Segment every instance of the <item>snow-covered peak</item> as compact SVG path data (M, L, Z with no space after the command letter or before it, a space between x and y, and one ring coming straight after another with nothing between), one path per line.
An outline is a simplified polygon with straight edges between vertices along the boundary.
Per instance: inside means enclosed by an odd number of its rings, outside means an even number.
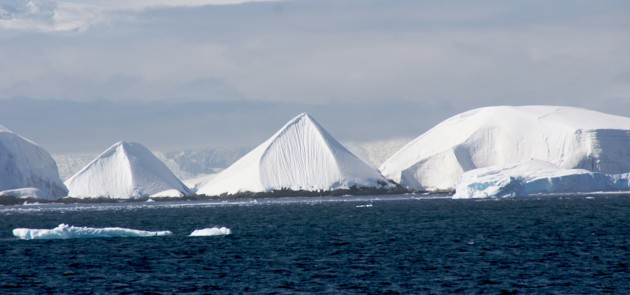
M630 118L622 117L579 108L554 106L497 106L477 109L458 114L444 121L409 143L382 164L381 170L385 176L399 182L408 188L431 190L453 190L463 172L484 167L505 165L533 158L550 162L563 168L579 168L607 173L624 173L630 171Z
M189 193L187 187L173 175L171 171L145 147L138 143L121 141L113 145L65 182L70 191L68 196L75 197L86 197L133 198L144 197L171 190L179 192L178 197Z
M35 143L14 133L5 127L0 125L0 191L9 191L13 192L22 191L26 191L33 192L26 195L22 194L16 195L20 197L24 196L45 199L57 199L67 195L67 190L59 177L57 166L55 162L49 153ZM4 195L15 195L12 193L5 193Z
M379 187L386 182L377 169L362 161L351 153L336 140L308 114L302 113L291 120L270 138L232 165L220 173L199 189L198 193L209 195L231 194L248 191L253 192L263 192L281 189L304 190L332 190L353 187Z

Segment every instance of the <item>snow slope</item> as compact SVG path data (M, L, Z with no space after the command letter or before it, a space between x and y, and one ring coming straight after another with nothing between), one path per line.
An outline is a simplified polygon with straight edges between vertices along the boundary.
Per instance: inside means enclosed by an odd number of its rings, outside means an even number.
M617 174L630 172L630 118L617 116L579 108L548 106L499 106L476 109L459 114L444 121L412 141L383 163L380 169L384 175L406 187L421 190L453 190L464 172L483 167L507 165L532 158L546 161L567 169L576 168L609 174Z
M498 197L521 197L533 194L568 193L597 192L626 191L630 189L628 185L628 174L612 175L580 169L566 169L545 161L531 159L526 161L504 166L494 166L472 170L464 173L456 188L456 192L453 198L475 198Z
M0 191L11 191L11 193L0 194L1 195L9 195L21 197L34 197L44 199L53 200L66 196L67 190L59 176L56 163L48 152L33 142L16 134L4 127L0 125ZM24 194L22 189L27 189L28 187L30 194ZM20 191L19 195L12 193Z
M384 179L378 170L356 157L339 143L314 120L308 114L304 113L294 118L270 138L247 154L199 188L198 194L212 195L231 194L242 192L265 192L282 189L317 191L321 190L331 190L355 187L380 187L393 185Z
M164 192L171 190L169 195L176 197L189 194L188 188L178 179L173 175L171 171L144 146L138 143L126 142L118 142L111 147L74 175L68 179L65 183L69 190L69 196L81 198L93 198L100 197L120 199L147 197L152 195L164 197Z

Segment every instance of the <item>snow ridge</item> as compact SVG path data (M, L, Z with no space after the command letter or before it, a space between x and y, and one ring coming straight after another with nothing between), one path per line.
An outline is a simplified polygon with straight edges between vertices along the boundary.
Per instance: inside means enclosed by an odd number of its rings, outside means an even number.
M139 143L127 142L118 142L100 155L65 182L70 191L68 196L80 198L94 198L101 197L119 199L147 197L153 195L157 197L172 196L177 197L189 194L189 190L180 180L176 178L170 170L145 147ZM170 194L164 194L166 190Z
M0 125L0 191L5 191L2 195L21 197L30 197L53 200L63 197L67 194L67 189L64 185L59 177L57 166L55 162L49 153L35 143L14 133L8 129Z
M337 141L313 119L307 113L302 113L290 121L270 138L210 180L198 190L199 194L211 195L232 194L243 192L266 192L282 189L315 191L320 190L331 190L349 188L354 186L361 187L373 187L392 186L376 169L354 155L350 152Z
M630 118L622 117L574 107L542 106L497 106L477 109L462 113L447 119L409 143L382 164L380 168L384 175L406 187L419 190L453 190L464 172L485 167L507 165L531 159L546 161L565 169L582 169L609 174L618 174L630 172Z

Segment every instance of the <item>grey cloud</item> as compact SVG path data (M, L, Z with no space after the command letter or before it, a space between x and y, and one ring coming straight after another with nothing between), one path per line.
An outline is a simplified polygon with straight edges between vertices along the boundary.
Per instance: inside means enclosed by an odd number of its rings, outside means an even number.
M335 134L355 140L417 135L442 119L468 109L490 105L548 104L582 106L630 117L630 91L624 78L630 66L630 4L601 0L595 8L589 1L538 1L516 2L494 1L375 1L369 0L325 1L289 1L222 6L126 8L107 15L108 20L91 24L84 31L40 32L0 30L0 101L23 97L35 98L34 107L49 103L51 109L73 114L73 120L58 126L86 136L93 130L109 145L117 134L157 143L163 137L153 132L152 125L173 132L177 142L193 145L222 144L251 144L267 135L289 118L302 111L312 111ZM197 125L206 126L213 139L198 140L196 135L203 131ZM9 121L31 126L49 119L41 118L30 124L13 118ZM233 130L248 130L248 125L262 125L238 135ZM109 109L89 116L91 108ZM82 143L87 150L100 139ZM177 119L150 119L149 114ZM56 150L67 145L60 138ZM146 115L138 115L140 109L146 109ZM104 5L105 1L97 1L92 5ZM217 113L200 110L219 109ZM176 115L167 115L171 108Z

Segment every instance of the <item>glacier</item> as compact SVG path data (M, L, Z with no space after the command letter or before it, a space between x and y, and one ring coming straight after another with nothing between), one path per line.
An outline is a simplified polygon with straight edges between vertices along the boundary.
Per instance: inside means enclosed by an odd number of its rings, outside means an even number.
M496 106L476 109L456 115L442 122L410 142L383 163L380 168L384 176L397 182L407 188L422 191L454 191L464 172L486 167L510 165L531 159L545 161L564 169L581 169L610 175L630 173L630 118L612 115L580 108L556 106Z
M190 194L189 190L154 154L141 144L121 141L115 144L104 152L65 182L69 190L68 196L78 198L96 198L129 199L147 197L179 197Z
M188 236L213 236L226 235L230 235L232 231L228 228L224 227L214 227L212 228L208 228L195 230Z
M0 196L5 196L21 198L34 198L48 200L55 200L67 195L68 190L60 178L56 163L48 152L33 142L0 125Z
M13 235L18 238L26 240L41 239L63 239L86 238L97 238L120 237L142 237L167 236L173 234L169 231L148 231L122 228L118 227L95 228L70 226L66 224L62 224L52 229L39 229L17 228L13 230Z
M456 191L452 198L458 199L473 198L482 198L523 197L537 194L541 195L548 194L572 193L607 192L625 192L630 191L630 174L617 174L611 175L598 172L593 172L583 169L567 169L546 161L532 159L504 166L494 166L476 169L464 173L456 187Z
M381 175L376 168L368 164L351 153L336 140L308 114L302 113L291 120L274 135L230 166L212 178L198 189L197 193L212 196L245 192L268 192L281 189L314 191L326 191L359 187L391 188L395 186Z

